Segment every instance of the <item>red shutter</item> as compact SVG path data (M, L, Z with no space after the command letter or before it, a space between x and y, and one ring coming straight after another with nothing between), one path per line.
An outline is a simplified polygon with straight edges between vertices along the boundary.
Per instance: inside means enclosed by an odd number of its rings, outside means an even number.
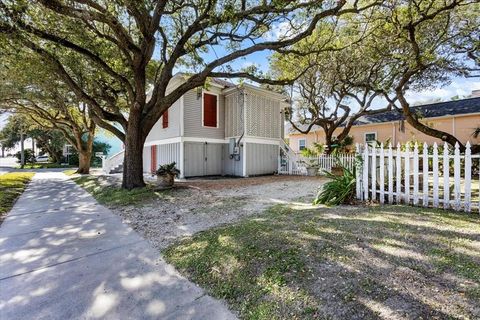
M168 128L168 110L166 110L163 115L162 118L162 127L164 128Z
M157 147L156 145L152 145L151 148L151 173L153 174L157 169Z
M204 93L203 114L203 122L204 126L213 127L217 127L217 96L215 95Z

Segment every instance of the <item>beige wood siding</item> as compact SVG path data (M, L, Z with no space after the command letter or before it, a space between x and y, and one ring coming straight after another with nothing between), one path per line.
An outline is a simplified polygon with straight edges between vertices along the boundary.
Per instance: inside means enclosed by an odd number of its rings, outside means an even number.
M180 143L171 143L165 144L157 145L157 152L156 156L157 160L157 165L159 166L164 164L168 164L176 161L176 166L179 170L180 156ZM145 146L143 150L143 172L150 172L151 160L151 146Z
M247 143L246 146L247 175L249 176L256 175L271 174L275 173L278 169L279 146L269 144Z
M146 139L146 142L155 141L163 139L178 137L180 136L180 120L181 122L180 115L180 100L178 100L169 108L168 123L168 128L162 128L162 118L159 119L150 132Z
M197 92L193 90L188 92L184 96L184 137L197 137L219 139L224 139L225 135L225 115L224 96L220 95L218 97L218 102L219 106L218 113L218 128L206 127L203 126L202 111L202 98L197 96Z

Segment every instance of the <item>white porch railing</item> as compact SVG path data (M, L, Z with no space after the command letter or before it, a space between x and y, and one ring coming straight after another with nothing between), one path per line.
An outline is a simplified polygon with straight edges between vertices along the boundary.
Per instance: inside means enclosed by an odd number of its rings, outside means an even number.
M113 155L109 158L107 158L103 159L102 164L102 169L105 173L109 174L114 169L122 165L124 160L124 150L121 151Z
M281 148L279 160L278 173L288 175L307 175L307 166L313 164L318 167L318 174L321 174L326 171L331 172L332 168L339 163L353 171L355 164L355 154L324 155L313 157L304 157L294 153L285 143Z
M361 153L363 160L357 171L356 195L358 199L366 201L371 200L383 203L397 204L402 203L417 206L451 209L458 211L480 211L480 173L475 172L480 166L480 155L471 155L470 144L467 142L465 154L461 154L457 143L451 155L449 146L445 143L441 151L436 143L429 149L427 144L423 144L423 150L419 152L419 145L415 144L412 151L408 144L403 152L398 144L395 149L390 145L385 149L382 144L379 149L365 145L362 151L357 144L357 152Z

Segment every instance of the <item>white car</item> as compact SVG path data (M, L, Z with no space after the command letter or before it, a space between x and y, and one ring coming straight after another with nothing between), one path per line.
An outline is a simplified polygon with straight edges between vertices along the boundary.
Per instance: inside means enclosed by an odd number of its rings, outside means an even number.
M36 157L36 162L47 162L49 161L49 157L46 155L41 155Z

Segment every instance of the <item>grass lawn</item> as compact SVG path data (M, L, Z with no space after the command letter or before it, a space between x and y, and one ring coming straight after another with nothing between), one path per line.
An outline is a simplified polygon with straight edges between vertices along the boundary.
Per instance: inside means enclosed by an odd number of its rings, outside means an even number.
M75 169L67 169L69 170L64 170L63 173L68 176L72 176L76 174L77 170Z
M175 244L164 251L165 258L187 277L206 289L209 294L225 300L244 319L413 319L480 318L480 218L478 214L463 214L429 209L400 206L368 207L306 208L281 205L268 210L260 217L248 219L236 224L208 230Z
M42 169L61 168L71 168L76 166L68 165L63 165L56 163L28 163L26 164L25 164L23 169ZM17 166L17 168L20 168L20 166Z
M95 176L87 176L75 177L72 180L89 192L99 203L112 206L120 206L137 204L156 198L166 196L169 192L169 190L160 191L155 191L153 186L148 185L144 188L135 189L130 191L123 189L118 185L113 185L107 181L102 181L102 178Z
M8 212L12 207L16 200L22 193L31 179L35 173L21 172L11 172L1 175L0 176L0 223L3 219L2 218L4 214Z

